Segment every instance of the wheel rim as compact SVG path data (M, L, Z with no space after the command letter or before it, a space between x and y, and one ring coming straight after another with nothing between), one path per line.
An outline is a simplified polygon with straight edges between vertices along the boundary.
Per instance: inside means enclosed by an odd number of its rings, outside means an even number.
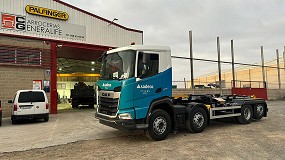
M204 119L203 115L199 112L195 114L193 119L193 123L197 128L201 128L202 127L204 123Z
M262 115L264 111L263 108L263 106L262 105L258 105L257 108L257 113L258 115Z
M244 112L244 116L246 120L249 120L251 116L251 112L250 112L249 108L245 108Z
M161 117L157 117L154 121L153 126L154 132L157 134L162 134L166 131L167 125L165 118Z

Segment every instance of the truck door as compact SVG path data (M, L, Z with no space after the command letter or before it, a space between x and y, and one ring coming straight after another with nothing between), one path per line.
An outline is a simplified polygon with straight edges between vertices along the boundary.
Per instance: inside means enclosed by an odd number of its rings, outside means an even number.
M161 89L162 85L160 82L160 80L158 72L159 60L159 55L157 54L145 53L140 52L138 55L137 76L138 80L139 79L134 87L134 104L136 112L137 119L141 118L145 118L145 116L148 110L150 104L152 100L158 97L159 97L159 92L161 92Z

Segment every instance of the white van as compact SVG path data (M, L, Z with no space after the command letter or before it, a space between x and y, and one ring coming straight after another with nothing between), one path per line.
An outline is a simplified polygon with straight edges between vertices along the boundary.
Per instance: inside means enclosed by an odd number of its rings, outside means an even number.
M17 123L19 119L43 119L46 123L49 119L49 106L47 97L44 91L42 90L20 90L16 92L16 94L14 100L9 100L8 102L13 104L12 109L11 119L13 124Z

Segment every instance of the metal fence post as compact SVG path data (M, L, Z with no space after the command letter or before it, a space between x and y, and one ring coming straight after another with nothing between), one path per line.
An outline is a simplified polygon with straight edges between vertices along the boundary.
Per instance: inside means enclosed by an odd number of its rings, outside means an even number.
M284 69L284 75L285 73L285 47L284 45L283 57Z
M219 37L217 37L217 45L218 59L218 65L219 79L219 83L220 93L222 96L222 90L221 75L221 65L220 50L220 44Z
M234 46L233 41L232 39L231 42L231 50L232 64L232 74L233 86L231 87L236 88L235 81L235 75L234 60L234 51L233 44Z
M193 57L192 42L192 31L189 31L189 36L190 50L190 74L191 84L191 88L194 89L194 81L193 66Z
M261 56L262 70L263 83L263 87L266 88L267 88L266 83L265 75L264 64L264 57L263 50L263 46L261 46Z
M280 90L281 88L281 81L280 72L280 68L279 55L278 49L276 49L277 60L277 64L278 78L278 84Z
M250 89L251 87L251 70L249 68L249 77Z

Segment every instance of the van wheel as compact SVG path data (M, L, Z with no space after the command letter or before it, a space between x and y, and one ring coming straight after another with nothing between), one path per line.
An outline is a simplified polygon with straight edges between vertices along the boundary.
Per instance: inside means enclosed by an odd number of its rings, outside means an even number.
M13 116L12 119L12 124L17 124L18 122Z
M242 105L241 112L241 116L237 117L237 121L241 124L248 124L252 121L253 115L252 107L249 105L244 105L243 107Z
M169 115L166 111L159 109L155 110L151 113L150 121L149 119L149 125L145 132L146 136L151 139L154 140L158 141L163 140L167 137L171 129L171 119Z
M189 132L194 133L199 133L203 131L206 127L207 123L207 115L206 111L202 108L200 107L196 107L198 108L193 108L193 110L191 110L186 120L186 127Z
M44 118L44 122L48 122L49 120L49 116L48 116Z

